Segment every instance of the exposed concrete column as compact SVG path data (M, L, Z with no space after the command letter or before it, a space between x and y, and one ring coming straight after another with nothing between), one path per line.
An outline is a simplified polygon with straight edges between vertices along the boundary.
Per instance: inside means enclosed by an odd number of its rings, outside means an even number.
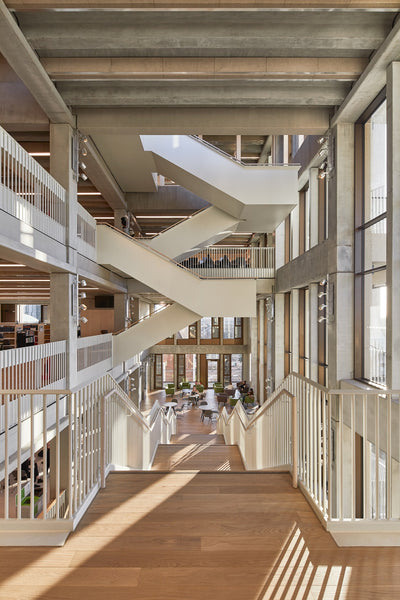
M257 398L259 394L258 383L258 318L249 318L250 330L249 334L250 342L249 346L250 346L251 359L250 368L250 383L254 390L256 396Z
M318 382L318 296L319 288L318 284L309 284L309 326L310 354L309 358L310 370L309 376L314 381Z
M127 211L124 209L115 209L114 212L114 227L126 233L129 233L129 217ZM126 226L124 227L123 228L121 219L123 218L127 219L126 220Z
M278 387L282 382L284 378L284 305L284 294L275 294L275 317L274 321L275 329L275 333L274 337L275 341L274 354L275 358L274 363L274 369L275 375L274 388Z
M285 225L284 220L277 228L275 231L275 268L276 270L285 265Z
M292 260L299 256L299 238L300 240L299 232L300 234L299 227L299 203L292 211L290 215L291 239L290 249L291 253L290 259Z
M331 157L333 168L329 182L329 255L328 259L329 279L327 303L328 311L328 387L337 388L341 379L348 379L354 377L354 276L353 255L354 233L354 124L343 123L336 126L332 132L335 139L335 155Z
M128 315L128 298L127 294L114 294L114 331L120 331L126 328Z
M64 124L50 124L50 174L63 186L66 191L66 244L68 248L68 262L72 265L76 266L77 230L77 177L71 167L74 162L73 154L75 146L74 141L74 131L70 125Z
M319 197L319 189L318 168L310 168L309 173L309 190L310 212L310 249L318 244L318 217L319 209L318 205Z
M273 152L272 162L278 164L283 164L284 162L284 136L282 135L276 135L273 140L273 144L272 148Z
M77 379L77 351L78 299L77 294L78 292L76 275L61 273L52 273L50 276L50 323L51 341L56 341L67 340L67 387L72 388L76 385Z
M266 349L264 345L264 329L265 307L265 299L258 300L258 320L259 342L259 352L258 363L259 367L258 372L259 376L258 381L258 393L257 397L260 405L263 404L264 400L265 377L264 366L265 359L264 356Z
M292 353L291 358L291 371L298 373L299 367L299 290L294 288L291 292L291 349Z
M386 332L387 338L386 342L387 356L387 385L389 389L400 389L400 308L398 296L400 287L400 124L399 120L400 102L400 62L395 62L388 67L387 74L387 317Z

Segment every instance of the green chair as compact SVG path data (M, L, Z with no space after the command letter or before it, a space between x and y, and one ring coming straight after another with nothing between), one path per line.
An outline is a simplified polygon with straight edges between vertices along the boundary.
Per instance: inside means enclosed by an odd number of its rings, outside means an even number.
M167 384L167 387L165 388L165 392L167 396L173 396L175 393L175 388L174 384Z
M223 383L217 382L213 384L214 392L216 393L220 393L224 391Z
M182 381L179 385L179 386L181 390L186 389L190 389L191 385L190 387L190 382L186 381Z
M196 387L199 393L203 393L204 389L204 386L200 384L197 384Z
M231 397L229 397L229 403L231 407L233 407L237 404L238 400L238 399Z
M255 403L255 399L253 397L249 396L245 396L243 400L243 403L246 404L253 404Z

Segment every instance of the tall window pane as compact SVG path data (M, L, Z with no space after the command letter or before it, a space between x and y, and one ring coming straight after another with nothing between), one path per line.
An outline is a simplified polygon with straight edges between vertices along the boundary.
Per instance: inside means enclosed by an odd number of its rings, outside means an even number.
M374 113L365 125L364 145L365 149L364 176L365 195L364 200L364 222L368 222L386 211L386 201L387 197L386 176L386 100Z
M236 383L243 380L243 354L231 354L231 377L232 383Z
M201 339L211 339L211 317L205 317L201 319Z
M197 355L195 354L186 354L185 357L185 362L186 380L191 382L195 382L197 378L196 375Z
M223 320L223 335L224 339L234 339L235 335L235 327L234 318L232 317L225 317Z
M168 383L174 383L174 355L172 354L163 354L163 373L164 385Z
M364 276L364 377L369 380L381 384L386 384L386 271L378 271Z

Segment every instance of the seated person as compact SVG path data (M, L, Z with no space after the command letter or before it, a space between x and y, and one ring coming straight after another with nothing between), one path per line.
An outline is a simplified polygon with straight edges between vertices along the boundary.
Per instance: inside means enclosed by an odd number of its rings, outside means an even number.
M254 402L255 396L254 398L254 393L253 388L250 388L249 392L247 393L247 397L252 399Z

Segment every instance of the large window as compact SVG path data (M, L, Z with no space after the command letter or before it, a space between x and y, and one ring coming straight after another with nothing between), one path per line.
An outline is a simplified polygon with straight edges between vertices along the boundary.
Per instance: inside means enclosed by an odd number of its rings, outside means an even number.
M224 340L235 339L242 339L242 318L238 317L225 317L223 320L223 336Z
M386 102L383 102L357 131L356 149L362 148L363 164L358 169L358 177L356 181L356 275L355 285L356 293L356 344L361 350L361 359L356 360L356 372L358 376L369 381L384 385L386 381L386 205L387 197L386 174Z
M220 334L219 323L219 317L205 317L201 319L201 339L219 339Z
M163 383L164 385L168 383L174 383L174 355L172 354L164 354L162 355L163 359Z

